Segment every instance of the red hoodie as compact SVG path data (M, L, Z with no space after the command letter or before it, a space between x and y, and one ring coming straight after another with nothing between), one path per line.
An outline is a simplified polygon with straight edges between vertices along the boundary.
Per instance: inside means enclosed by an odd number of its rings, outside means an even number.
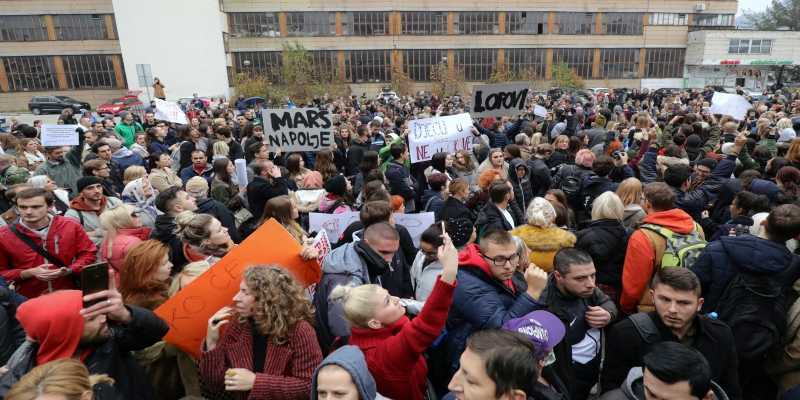
M631 236L629 240L622 275L622 292L620 302L622 310L628 314L635 313L649 282L654 274L655 258L655 250L650 239L643 233L641 229L637 229ZM648 215L643 219L642 223L659 225L681 234L688 234L694 229L695 223L690 215L677 207L671 210L652 213Z
M73 357L79 344L84 328L84 319L79 313L82 307L82 292L77 290L62 290L31 299L20 305L16 313L16 317L28 336L38 343L38 352L36 358L36 364L41 365L50 361Z
M496 279L491 271L487 260L481 255L480 248L477 244L469 243L459 254L459 268L475 268L484 272L488 279ZM503 282L514 294L515 292L515 287L512 280L510 279Z

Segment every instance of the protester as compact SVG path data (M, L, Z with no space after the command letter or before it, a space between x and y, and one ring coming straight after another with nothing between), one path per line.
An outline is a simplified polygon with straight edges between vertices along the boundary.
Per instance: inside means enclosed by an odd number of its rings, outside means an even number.
M257 217L263 215L266 202L272 198L282 195L288 195L288 188L286 178L282 177L282 173L280 169L270 161L260 161L252 166L254 177L247 187L247 198L250 210L253 216Z
M54 201L53 207L51 208L51 212L55 215L63 215L69 208L69 193L65 190L58 187L54 181L45 175L37 175L29 178L28 183L33 187L40 188L52 193Z
M184 185L193 177L198 176L204 178L210 185L210 182L213 177L213 170L208 165L206 154L203 150L194 150L191 154L191 165L181 169L179 175Z
M624 207L622 223L627 230L635 230L644 218L646 214L641 204L643 199L642 184L637 178L632 177L623 180L617 188L616 193L622 202Z
M125 204L133 205L139 213L139 217L142 221L142 225L149 228L154 228L156 220L158 216L158 212L155 203L158 193L151 185L149 175L133 180L126 185L122 193L122 199Z
M312 379L312 386L310 396L311 400L332 400L337 399L360 400L374 399L381 400L385 398L377 394L375 381L369 371L363 353L354 345L343 346L327 356L317 368Z
M196 212L213 216L225 227L234 242L236 243L241 242L233 213L226 205L218 201L208 197L209 189L208 181L200 176L196 176L187 181L185 187L186 193L193 197L197 206Z
M354 211L351 200L353 188L348 179L343 175L336 175L329 178L324 184L325 194L320 200L319 211L324 213L335 214Z
M98 246L104 238L106 233L100 221L100 215L107 210L113 209L122 205L122 201L115 197L108 197L103 194L102 182L99 178L93 177L81 177L77 182L78 196L72 199L70 203L70 208L65 214L66 217L71 218L79 222L91 240Z
M231 250L235 245L230 236L227 229L223 226L219 220L208 214L197 214L191 211L183 211L175 216L175 234L182 244L182 252L186 260L190 262L199 261L205 259L217 259L221 258Z
M575 247L585 251L590 255L597 270L597 286L617 304L622 287L622 273L628 239L628 234L622 223L624 210L620 198L613 192L605 192L595 199L592 210L592 221L587 224L585 228L576 233Z
M77 360L71 359L61 359L38 366L20 378L7 393L5 398L9 400L34 400L42 398L111 400L110 394L113 390L113 380L104 375L90 375L88 370L84 364Z
M529 258L532 263L549 273L553 268L553 258L557 251L563 248L572 247L575 243L576 239L574 235L554 225L556 215L553 207L546 199L536 197L527 209L527 224L519 227L511 232L511 234L522 239L530 250Z
M178 187L171 187L166 190L158 194L155 204L158 210L163 213L156 218L155 227L151 233L151 238L158 240L170 247L170 261L172 262L174 269L173 273L179 272L182 267L189 261L185 253L181 241L177 236L176 231L177 228L175 219L177 215L185 211L193 211L197 209L196 200Z
M102 228L105 233L105 237L99 247L99 258L108 262L110 267L118 272L122 271L123 263L130 249L143 241L148 239L150 235L151 229L142 226L142 222L139 215L140 213L131 205L124 204L118 207L104 211L100 216L100 221Z
M152 187L159 192L163 192L170 187L182 187L183 183L182 181L171 167L172 160L169 153L162 153L151 157L155 160L151 168L149 176Z

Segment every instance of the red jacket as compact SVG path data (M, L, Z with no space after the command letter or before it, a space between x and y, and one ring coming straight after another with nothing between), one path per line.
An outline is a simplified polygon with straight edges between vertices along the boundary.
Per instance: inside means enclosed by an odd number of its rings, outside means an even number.
M622 291L620 301L622 310L628 314L635 313L645 291L654 273L655 257L655 250L650 239L644 234L641 228L635 231L629 239L622 274ZM667 211L656 212L648 215L642 220L643 224L652 224L659 225L681 234L689 234L694 228L694 221L691 216L681 209L675 208Z
M378 393L392 399L423 400L426 387L427 365L422 354L439 336L445 326L455 287L438 279L420 314L412 322L405 316L393 324L382 329L352 328L349 343L358 346L364 353L368 368L376 381Z
M297 323L286 344L278 345L268 339L264 373L256 373L254 387L248 392L227 392L231 398L253 400L278 399L308 399L311 388L312 377L315 369L322 361L322 355L314 329L307 321ZM241 324L233 319L223 334L214 350L203 352L199 362L200 377L207 388L213 393L225 393L224 377L227 369L234 368L243 368L253 371L253 342L252 327L248 324Z
M49 262L29 247L12 232L9 226L0 227L0 276L7 280L15 282L17 292L29 298L36 297L48 291L48 283L35 278L21 279L20 274L23 270L33 268ZM80 273L83 267L94 262L96 258L96 248L79 223L71 218L59 216L54 216L47 234L46 243L46 250L66 264L74 274ZM52 281L53 290L75 288L73 276L69 275ZM31 238L35 244L42 246L42 242L39 236L18 223L14 223L20 233Z

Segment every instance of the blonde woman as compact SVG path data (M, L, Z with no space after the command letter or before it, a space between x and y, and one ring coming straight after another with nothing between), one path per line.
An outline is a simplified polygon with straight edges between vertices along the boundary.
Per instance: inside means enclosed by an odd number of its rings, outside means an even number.
M226 228L221 224L219 220L208 214L197 214L191 211L185 211L180 213L175 217L176 229L176 236L183 244L183 252L187 260L191 262L205 260L210 258L213 260L223 257L233 248L234 244L230 237Z
M562 248L574 246L576 239L572 233L555 226L556 211L549 201L540 197L536 197L531 202L526 211L527 224L514 229L511 234L522 239L530 250L529 258L532 263L549 273L553 270L553 260L556 252Z
M123 174L123 187L129 183L134 180L147 176L147 171L143 166L136 165L127 167Z
M223 307L209 319L207 333L199 362L200 376L210 392L216 395L233 394L239 398L260 399L276 398L287 399L308 399L314 368L322 361L322 355L312 323L314 316L313 308L302 287L283 269L277 266L252 266L245 271L231 307ZM227 324L227 328L221 334L220 327Z
M635 230L646 215L644 210L641 205L643 197L643 187L641 182L636 178L631 177L624 180L620 184L616 192L622 203L624 208L623 213L622 223L625 228L629 230Z
M100 223L105 232L105 236L100 246L100 258L108 261L109 265L118 272L122 271L125 257L131 248L141 242L148 239L150 234L151 228L143 227L138 211L132 205L124 204L118 207L104 211L100 216ZM119 277L119 273L115 276Z
M102 386L110 387L114 381L105 375L89 375L88 369L81 361L69 358L49 362L34 368L17 381L6 394L5 400L94 400L93 388ZM99 393L110 393L104 387ZM102 396L97 399L110 398L107 396Z
M478 166L477 175L480 176L485 171L490 169L497 171L501 179L507 179L509 166L504 157L504 153L502 149L496 148L495 149L491 149L486 159Z
M17 156L23 156L27 161L29 171L35 171L38 167L40 165L46 161L45 157L39 150L39 143L37 139L31 138L24 138L20 140L17 152Z

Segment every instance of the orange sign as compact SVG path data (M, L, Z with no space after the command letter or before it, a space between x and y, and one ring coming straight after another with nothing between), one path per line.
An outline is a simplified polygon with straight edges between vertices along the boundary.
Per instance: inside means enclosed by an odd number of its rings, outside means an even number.
M231 305L233 297L238 290L244 270L251 265L273 264L284 267L305 287L317 283L321 277L321 268L316 260L305 261L300 256L301 246L276 220L270 219L207 271L155 310L156 314L170 325L170 330L163 339L199 359L202 342L206 336L208 320L213 314L223 307Z

